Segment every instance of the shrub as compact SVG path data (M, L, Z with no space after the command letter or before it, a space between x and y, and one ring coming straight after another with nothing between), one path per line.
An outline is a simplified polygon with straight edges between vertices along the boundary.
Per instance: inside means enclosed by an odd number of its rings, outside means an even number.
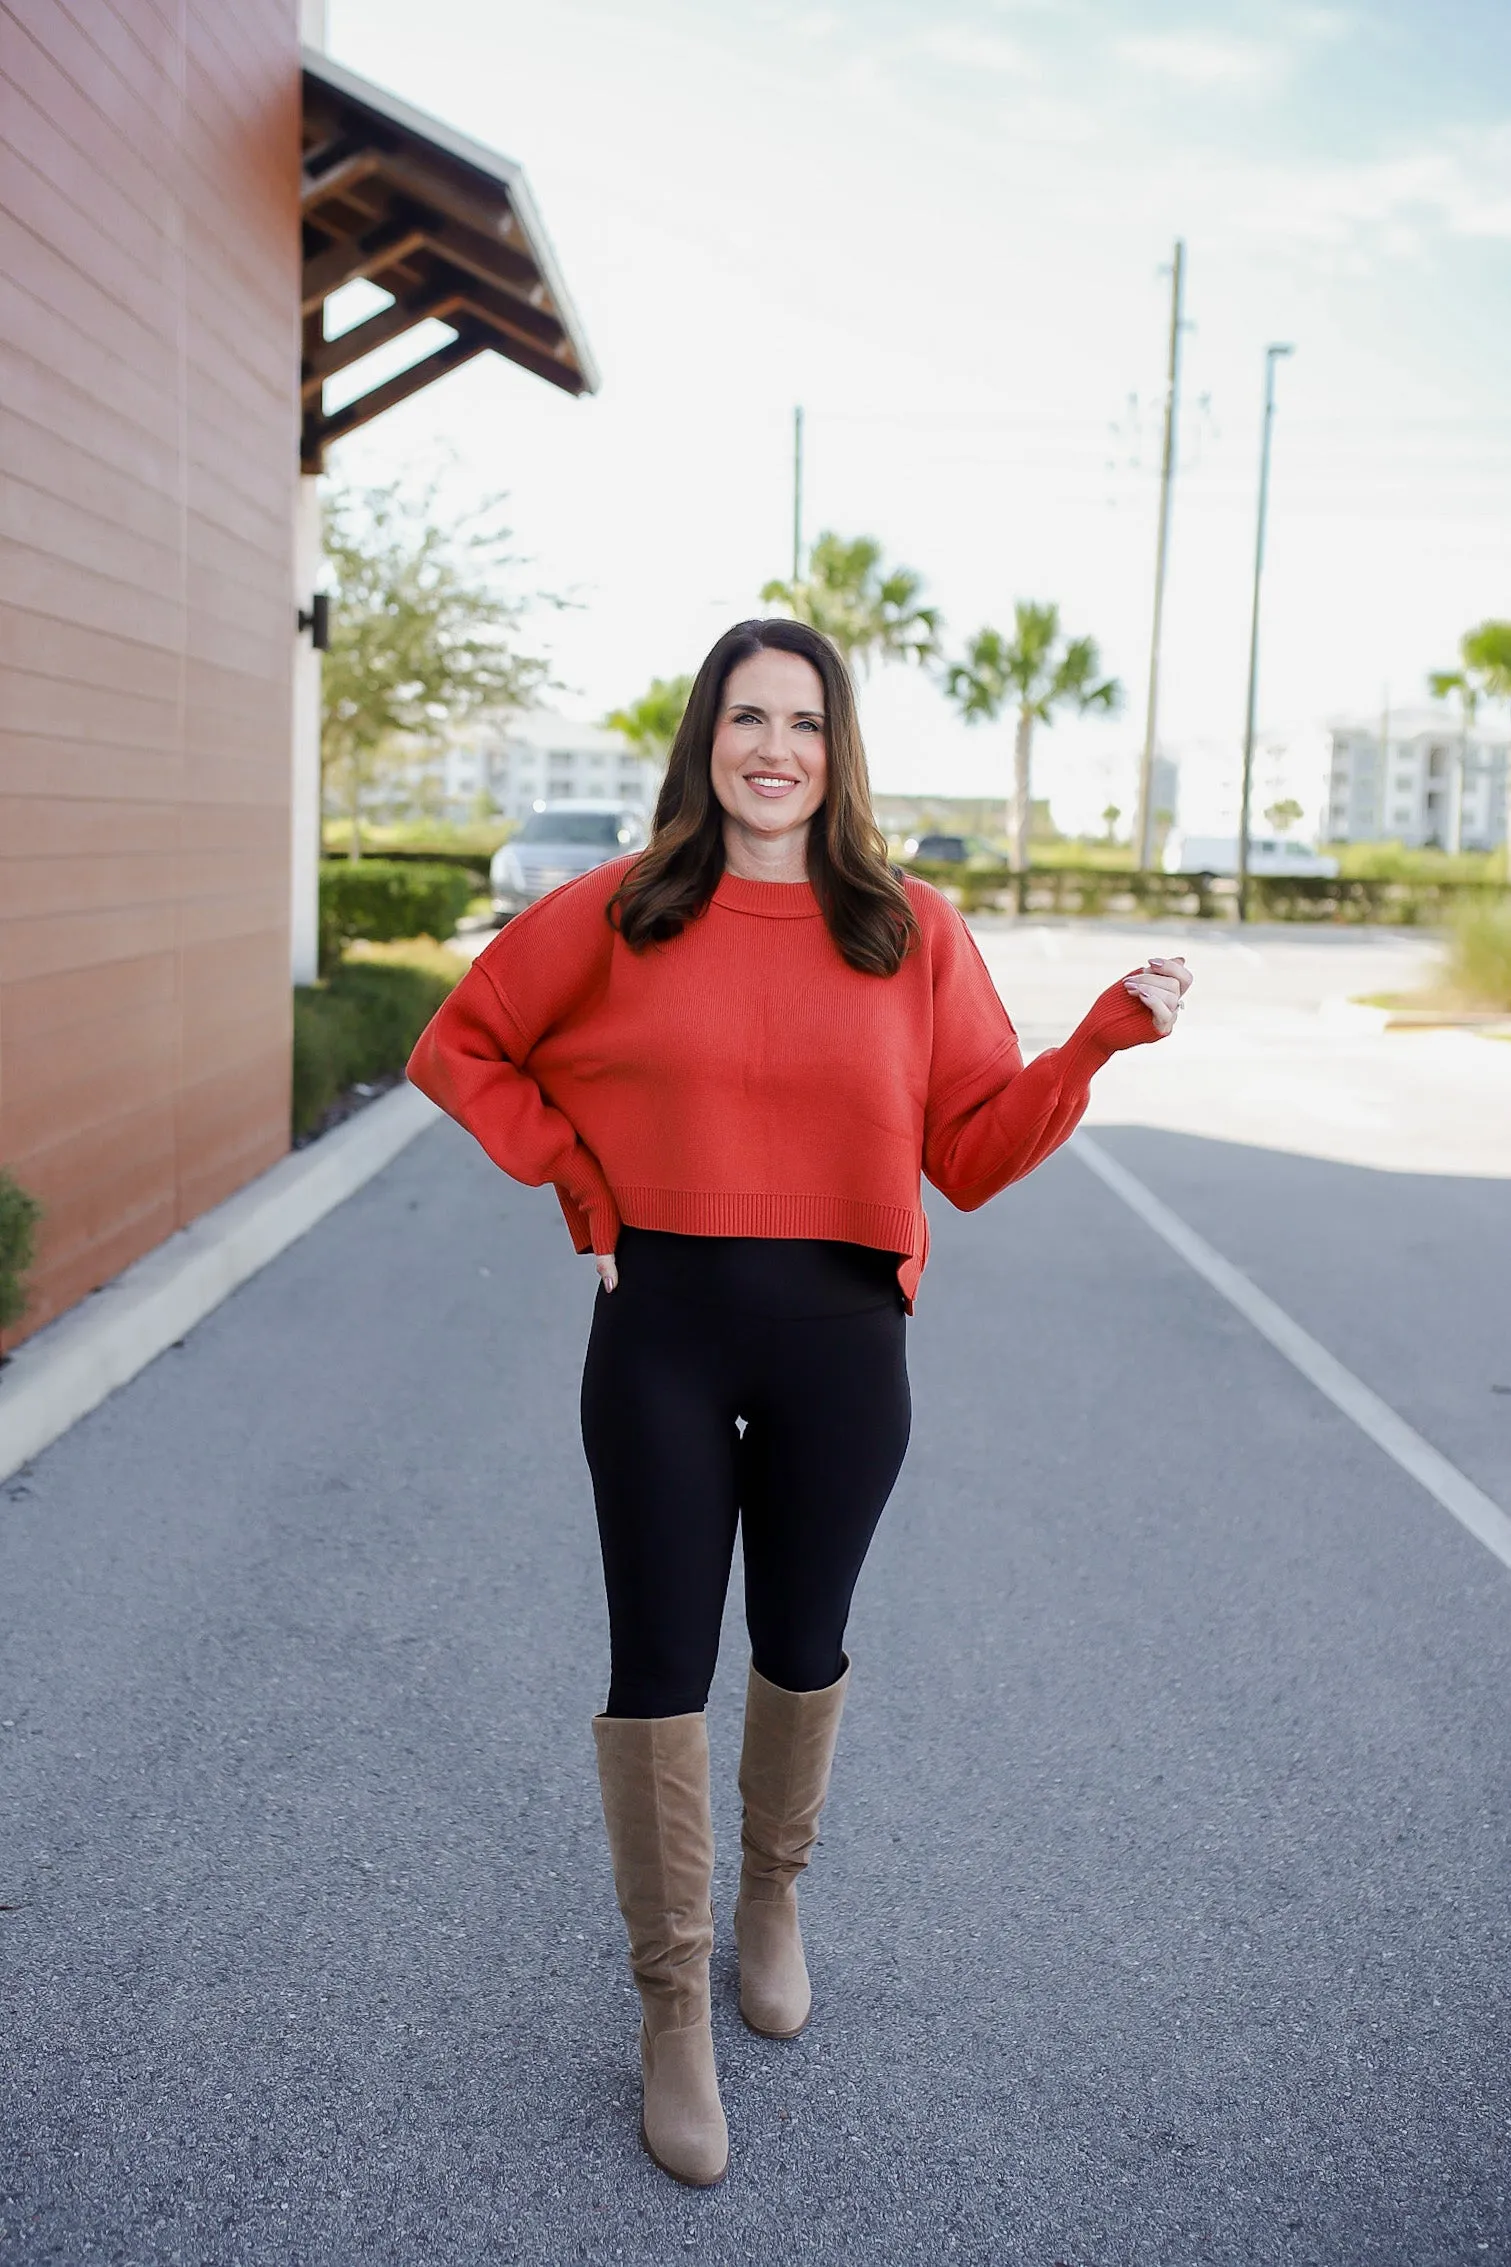
M1511 898L1467 907L1457 918L1450 942L1450 977L1457 989L1489 1006L1511 1010Z
M442 939L451 935L475 893L475 880L466 868L448 864L366 859L358 861L326 861L321 865L319 887L320 968L323 975L335 971L345 947L358 939L379 942L424 935Z
M295 1138L312 1130L339 1095L352 1085L401 1071L421 1031L453 987L448 979L411 966L385 962L355 962L339 966L325 983L295 989L292 1122Z
M24 1279L34 1257L35 1229L41 1217L42 1206L5 1171L0 1168L0 1329L19 1321L28 1303Z

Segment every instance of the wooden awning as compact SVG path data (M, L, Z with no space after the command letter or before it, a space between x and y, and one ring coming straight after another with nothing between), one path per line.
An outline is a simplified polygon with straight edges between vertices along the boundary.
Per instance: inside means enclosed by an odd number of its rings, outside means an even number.
M302 465L318 472L326 447L479 353L494 351L574 395L597 391L598 376L520 166L409 106L318 52L304 50ZM324 381L429 318L452 328L455 337L327 416L321 407ZM394 296L392 303L331 340L324 336L323 305L330 294L361 276Z

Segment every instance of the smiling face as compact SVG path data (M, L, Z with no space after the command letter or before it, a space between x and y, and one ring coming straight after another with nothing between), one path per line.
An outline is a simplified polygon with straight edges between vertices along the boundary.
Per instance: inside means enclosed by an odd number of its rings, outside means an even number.
M826 724L823 683L816 668L804 656L776 648L765 648L736 665L727 679L713 739L710 762L711 785L725 815L726 852L734 862L743 848L769 865L774 855L795 866L800 879L808 826L824 801L827 779Z

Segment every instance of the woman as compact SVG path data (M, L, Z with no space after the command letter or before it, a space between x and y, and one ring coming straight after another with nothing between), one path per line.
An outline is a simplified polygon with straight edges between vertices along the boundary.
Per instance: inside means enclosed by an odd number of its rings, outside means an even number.
M564 886L515 919L485 951L419 1041L408 1074L518 1180L554 1184L578 1252L594 1252L600 1280L583 1379L582 1420L608 1591L612 1681L595 1732L607 1835L642 2008L643 2141L659 2166L690 2185L720 2180L729 2154L709 2026L712 1842L705 1715L737 1525L742 1537L751 1658L742 1759L742 1873L734 1919L744 2020L775 2039L797 2034L811 2006L794 1890L816 1840L850 1667L842 1648L852 1591L909 1439L904 1327L928 1252L919 1173L963 1209L976 1208L1063 1143L1086 1108L1090 1076L1115 1051L1168 1033L1190 977L1181 962L1154 961L1104 992L1067 1043L1023 1067L1016 1036L962 918L937 891L890 870L873 816L852 688L837 649L806 625L778 620L737 624L704 661L674 744L648 849Z

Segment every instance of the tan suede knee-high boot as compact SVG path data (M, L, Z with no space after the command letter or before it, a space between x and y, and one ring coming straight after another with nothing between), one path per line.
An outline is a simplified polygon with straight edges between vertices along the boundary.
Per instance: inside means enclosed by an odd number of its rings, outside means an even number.
M809 1862L824 1801L849 1677L848 1658L841 1677L828 1688L802 1694L779 1688L750 1668L740 1780L743 1804L741 1884L734 1918L741 1979L740 2007L747 2025L768 2037L789 2038L803 2029L811 2011L811 1991L798 1922L796 1878Z
M706 1719L699 1713L653 1719L597 1717L594 1722L602 1798L619 1904L629 1935L631 1965L642 2003L643 2142L660 2168L689 2185L710 2186L724 2178L729 2140L718 2088L710 2023L709 1963L713 1934L710 1894L713 1854Z

